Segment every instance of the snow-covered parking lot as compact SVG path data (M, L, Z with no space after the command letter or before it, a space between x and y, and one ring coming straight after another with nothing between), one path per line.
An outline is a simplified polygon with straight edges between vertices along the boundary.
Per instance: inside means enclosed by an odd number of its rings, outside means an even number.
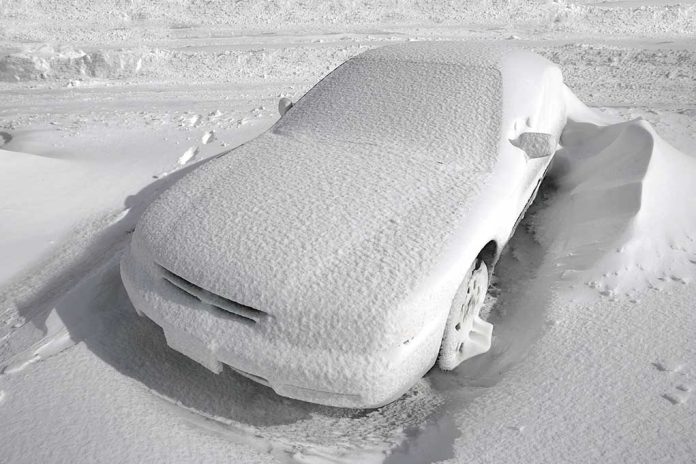
M463 462L696 462L696 89L696 4L692 1L486 1L474 6L458 2L354 1L174 1L0 0L0 372L0 462L376 462L399 463ZM377 410L337 409L287 399L227 369L217 375L169 348L159 326L135 314L121 281L118 264L143 209L164 189L202 161L258 136L276 121L279 97L296 99L337 65L366 49L397 42L445 40L508 42L541 54L561 67L565 81L575 96L552 170L497 266L488 303L495 328L492 351L470 360L449 374L433 369L402 398Z

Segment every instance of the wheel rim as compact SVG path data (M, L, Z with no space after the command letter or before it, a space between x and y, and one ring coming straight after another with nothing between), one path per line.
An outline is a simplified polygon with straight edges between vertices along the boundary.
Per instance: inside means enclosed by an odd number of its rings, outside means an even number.
M440 367L445 370L451 370L465 360L489 350L492 339L492 325L480 317L488 286L488 270L486 264L482 262L468 273L468 279L461 284L454 299L443 337L439 361Z

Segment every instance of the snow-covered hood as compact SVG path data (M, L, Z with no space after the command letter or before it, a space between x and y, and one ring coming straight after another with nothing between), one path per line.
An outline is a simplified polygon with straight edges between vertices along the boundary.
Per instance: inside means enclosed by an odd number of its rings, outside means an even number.
M339 312L345 317L381 319L389 309L403 301L432 265L452 230L463 220L472 201L495 161L494 151L472 157L467 166L437 163L421 158L404 159L401 153L383 151L377 156L371 146L345 144L326 146L324 152L310 155L302 142L275 134L268 134L232 153L207 163L178 183L153 204L142 219L136 233L158 264L202 287L243 304L261 309L274 315Z

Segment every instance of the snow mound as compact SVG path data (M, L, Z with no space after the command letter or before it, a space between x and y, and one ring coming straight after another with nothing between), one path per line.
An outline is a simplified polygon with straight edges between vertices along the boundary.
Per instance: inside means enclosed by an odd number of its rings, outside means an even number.
M556 267L564 280L579 280L608 297L627 297L634 300L646 288L660 288L670 281L688 283L696 272L696 216L693 211L696 200L696 159L675 149L660 137L649 123L641 119L608 125L591 116L588 109L576 106L561 137L562 150L558 154L555 168L560 197L539 216L537 235L556 255Z
M200 141L204 144L208 144L214 141L215 141L215 132L212 130L205 132Z
M0 57L0 81L12 82L19 81L89 77L112 78L120 78L139 74L143 64L143 54L135 50L121 51L96 51L88 53L68 46L56 47L46 44L38 47L32 47L20 52Z
M197 155L199 151L199 147L197 146L194 146L190 147L179 157L178 162L179 165L184 165L188 163L190 161Z

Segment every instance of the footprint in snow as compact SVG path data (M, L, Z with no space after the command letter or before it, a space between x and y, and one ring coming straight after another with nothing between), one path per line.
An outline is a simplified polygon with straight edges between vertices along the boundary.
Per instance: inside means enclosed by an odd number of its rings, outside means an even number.
M12 135L6 132L4 132L0 131L0 147L8 143L12 140Z
M683 404L689 399L690 395L690 391L683 391L678 389L677 386L677 391L666 393L661 396L668 401L673 405Z
M688 400L694 387L688 384L682 383L675 386L673 391L667 392L662 394L661 397L668 401L673 405L683 404ZM660 372L675 373L681 372L683 368L683 364L673 360L660 360L651 364Z
M682 364L673 360L659 360L651 364L659 371L664 372L678 372L682 370L683 366Z

